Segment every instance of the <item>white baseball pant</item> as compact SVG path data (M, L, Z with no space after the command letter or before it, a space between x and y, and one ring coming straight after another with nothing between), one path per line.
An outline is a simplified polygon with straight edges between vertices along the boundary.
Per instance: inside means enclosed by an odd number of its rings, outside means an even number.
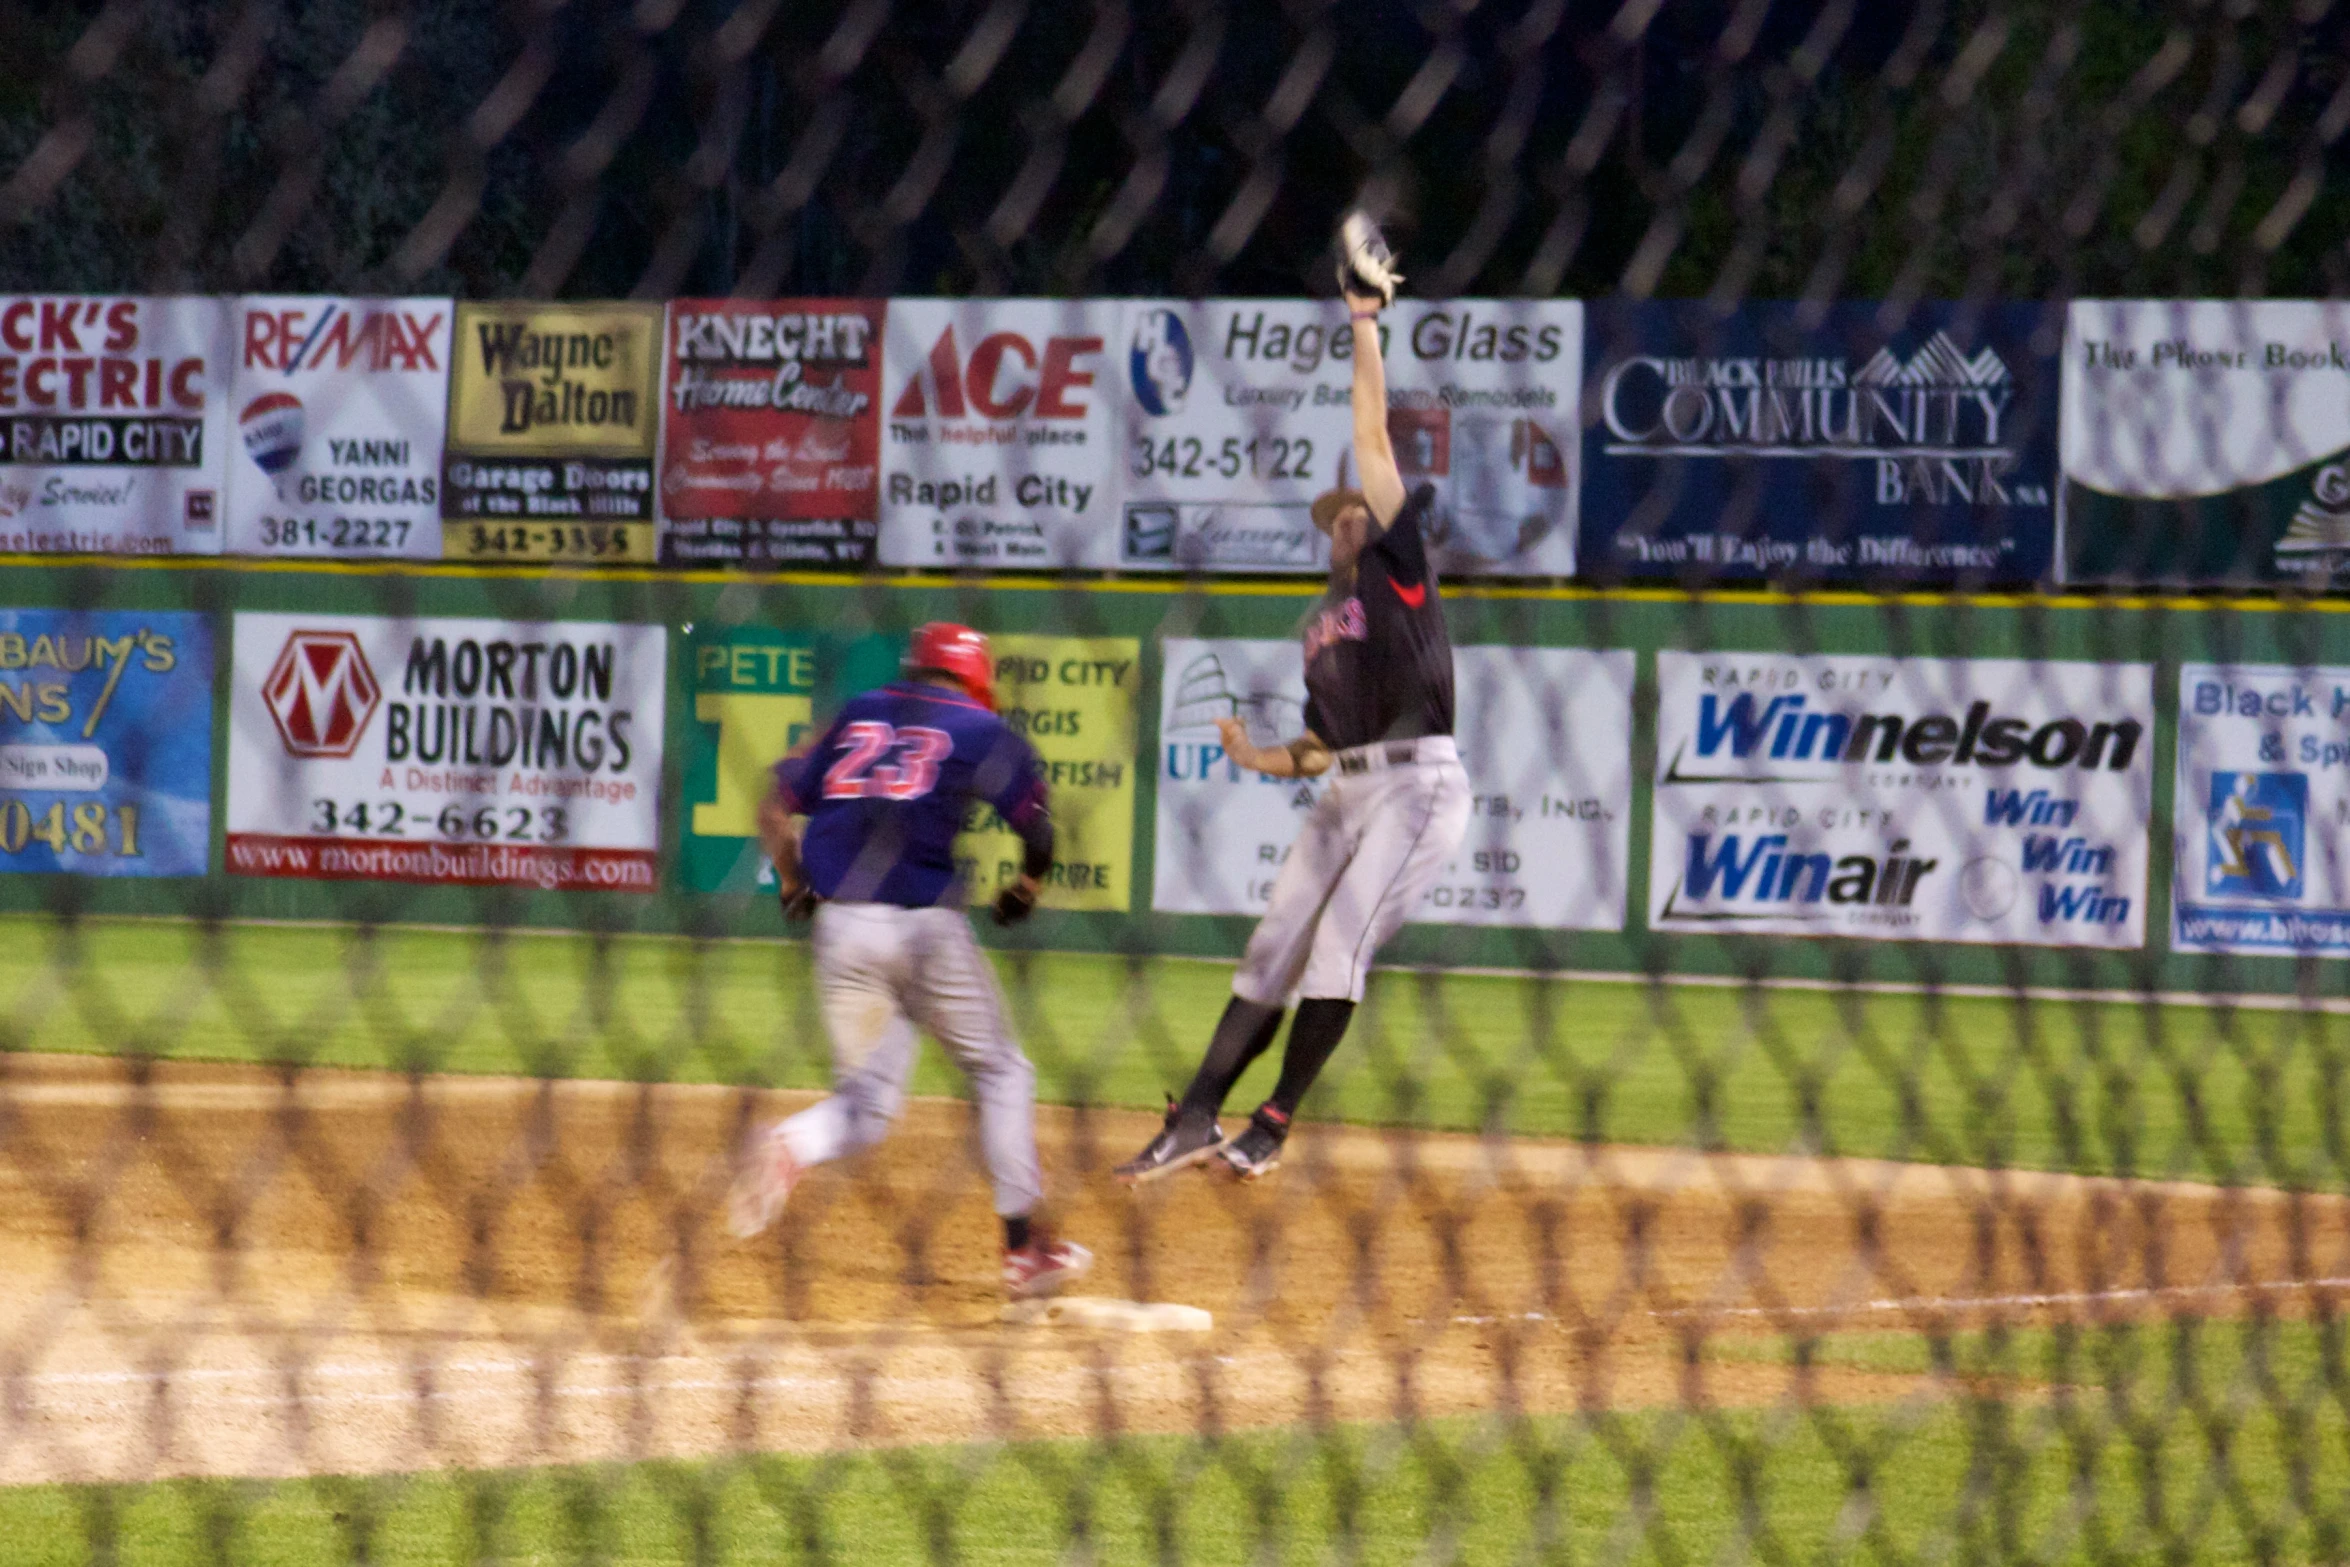
M1041 1177L1034 1132L1034 1068L1011 1035L994 973L960 909L846 902L823 904L814 916L813 949L820 1003L832 1043L834 1090L830 1097L782 1122L777 1130L797 1163L807 1168L878 1144L901 1112L917 1052L916 1025L928 1030L970 1081L976 1107L980 1153L992 1181L996 1213L1006 1217L1030 1214L1042 1199Z
M1361 1001L1372 956L1405 922L1461 846L1470 814L1469 784L1451 736L1361 746L1337 754L1330 778L1276 876L1267 909L1254 931L1232 985L1236 996L1262 1006L1283 1007L1293 989L1301 998Z

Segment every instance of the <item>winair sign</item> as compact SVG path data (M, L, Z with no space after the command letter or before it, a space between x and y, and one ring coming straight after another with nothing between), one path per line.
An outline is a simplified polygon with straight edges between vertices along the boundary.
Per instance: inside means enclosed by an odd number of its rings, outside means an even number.
M2001 660L1913 660L1660 652L1658 754L1651 854L1650 922L1654 929L2127 947L2142 945L2152 719L2150 666Z

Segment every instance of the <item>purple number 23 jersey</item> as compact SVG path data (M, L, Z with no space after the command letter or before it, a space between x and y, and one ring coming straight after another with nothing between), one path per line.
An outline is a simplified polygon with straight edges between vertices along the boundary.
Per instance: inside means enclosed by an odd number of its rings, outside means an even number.
M804 876L825 900L922 907L962 901L952 849L974 800L987 802L1016 831L1046 809L1046 790L1035 750L996 715L958 691L920 681L884 686L851 699L816 745L777 764L773 773L787 808L810 818L800 846Z

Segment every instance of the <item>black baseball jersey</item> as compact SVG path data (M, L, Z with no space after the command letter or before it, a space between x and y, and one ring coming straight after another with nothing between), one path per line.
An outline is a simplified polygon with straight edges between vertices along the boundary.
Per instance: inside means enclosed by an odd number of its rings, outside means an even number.
M1361 553L1351 593L1328 595L1304 628L1307 728L1335 751L1370 743L1454 733L1455 696L1452 654L1436 576L1427 559L1422 526L1437 502L1434 487L1424 483L1412 492L1388 529Z

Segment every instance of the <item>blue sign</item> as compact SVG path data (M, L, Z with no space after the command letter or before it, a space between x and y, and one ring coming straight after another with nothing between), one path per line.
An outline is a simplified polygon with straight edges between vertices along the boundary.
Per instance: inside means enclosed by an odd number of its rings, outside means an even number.
M1877 302L1846 302L1808 312L1794 303L1752 303L1723 316L1701 301L1594 303L1588 308L1580 572L1605 580L1848 582L1903 585L2023 583L2046 579L2053 557L2060 312L2041 305L1912 304L1889 331Z
M2210 836L2204 895L2296 900L2303 897L2308 780L2305 774L2214 771L2211 780L2207 826Z
M194 876L206 872L209 852L214 666L210 624L205 616L182 612L0 610L0 871L120 876Z

